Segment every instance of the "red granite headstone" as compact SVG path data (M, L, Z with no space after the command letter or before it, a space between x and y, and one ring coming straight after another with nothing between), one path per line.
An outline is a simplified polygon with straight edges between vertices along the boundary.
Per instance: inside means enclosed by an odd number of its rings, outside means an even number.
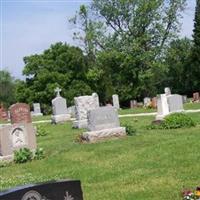
M10 108L10 114L11 122L12 124L17 123L30 123L32 122L31 117L30 108L28 104L22 103L17 103L13 105Z
M6 110L2 104L0 106L0 120L7 121L8 119L8 114Z
M152 108L157 108L157 98L155 97L153 97L151 102Z
M194 94L193 92L193 101L195 102L200 100L200 97L199 92L195 92Z

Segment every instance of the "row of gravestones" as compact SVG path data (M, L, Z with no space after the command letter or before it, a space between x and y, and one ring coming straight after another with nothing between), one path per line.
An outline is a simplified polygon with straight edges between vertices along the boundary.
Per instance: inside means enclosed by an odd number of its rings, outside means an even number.
M75 113L75 119L73 122L73 128L85 128L89 131L82 133L82 139L89 142L93 142L109 137L117 137L125 135L126 131L124 127L120 127L120 125L117 111L120 107L119 106L119 102L118 95L113 95L113 105L115 106L110 106L100 107L99 99L98 94L94 93L90 96L85 96L75 97L74 100L75 105L74 109ZM56 98L52 100L53 112L52 119L52 123L57 123L64 122L70 120L70 115L68 111L66 103L66 99L60 96L60 91L62 91L58 88L55 90L57 94Z
M83 133L83 139L91 142L107 137L114 136L118 136L125 135L125 128L120 127L118 118L117 109L111 106L103 107L99 107L99 99L97 94L95 92L90 96L83 96L74 98L75 102L75 120L73 123L73 127L78 128L87 128L89 132ZM22 103L16 103L10 107L10 113L11 125L5 125L0 127L0 160L12 159L14 151L24 147L26 147L32 150L36 150L36 143L35 130L32 124L30 109L29 105ZM67 108L66 99L60 96L60 89L56 88L57 96L52 100L53 114L51 119L53 123L58 123L67 121L71 119L71 115L68 113L69 111ZM36 113L40 113L40 109L36 109L39 111Z

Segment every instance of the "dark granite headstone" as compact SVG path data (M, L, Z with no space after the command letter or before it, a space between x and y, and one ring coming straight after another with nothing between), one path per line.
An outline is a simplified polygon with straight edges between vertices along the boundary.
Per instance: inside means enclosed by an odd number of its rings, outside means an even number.
M61 181L55 181L44 183L19 187L9 190L8 191L0 192L0 200L83 200L83 198L80 181L76 180L65 180Z

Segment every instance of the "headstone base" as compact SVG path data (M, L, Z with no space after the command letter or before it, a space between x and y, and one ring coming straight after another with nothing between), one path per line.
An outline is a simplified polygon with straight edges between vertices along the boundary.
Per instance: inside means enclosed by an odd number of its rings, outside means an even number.
M43 116L43 113L31 113L31 115L32 117Z
M126 128L124 127L116 127L118 128L105 129L97 131L93 131L85 132L82 134L82 138L84 141L91 142L97 142L95 141L106 139L106 138L117 137L125 136L126 134Z
M57 124L55 123L60 123L68 121L71 119L71 115L69 114L63 114L61 115L52 115L51 118L51 122Z
M0 156L0 162L6 162L13 161L14 157L14 155L9 155L7 156Z
M83 128L87 128L88 124L88 120L87 119L85 120L75 120L73 123L73 128L78 128L79 129Z
M180 113L185 111L183 110L178 110L174 112L170 112L169 114L165 115L156 115L156 120L162 120L167 116L174 113Z

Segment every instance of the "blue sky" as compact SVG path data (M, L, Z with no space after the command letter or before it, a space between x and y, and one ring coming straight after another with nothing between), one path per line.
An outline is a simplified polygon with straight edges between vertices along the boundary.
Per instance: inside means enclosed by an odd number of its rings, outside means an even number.
M48 48L52 44L60 41L75 45L79 44L73 40L72 37L73 32L72 27L68 24L68 19L72 17L81 4L85 3L86 4L90 2L89 0L26 0L0 0L1 6L1 40L0 65L1 69L6 69L12 73L12 75L18 78L22 78L22 70L24 66L22 57L37 53L41 53L43 50ZM188 6L184 13L184 16L182 20L183 25L181 31L181 36L186 36L191 37L192 33L195 4L196 0L188 0Z

